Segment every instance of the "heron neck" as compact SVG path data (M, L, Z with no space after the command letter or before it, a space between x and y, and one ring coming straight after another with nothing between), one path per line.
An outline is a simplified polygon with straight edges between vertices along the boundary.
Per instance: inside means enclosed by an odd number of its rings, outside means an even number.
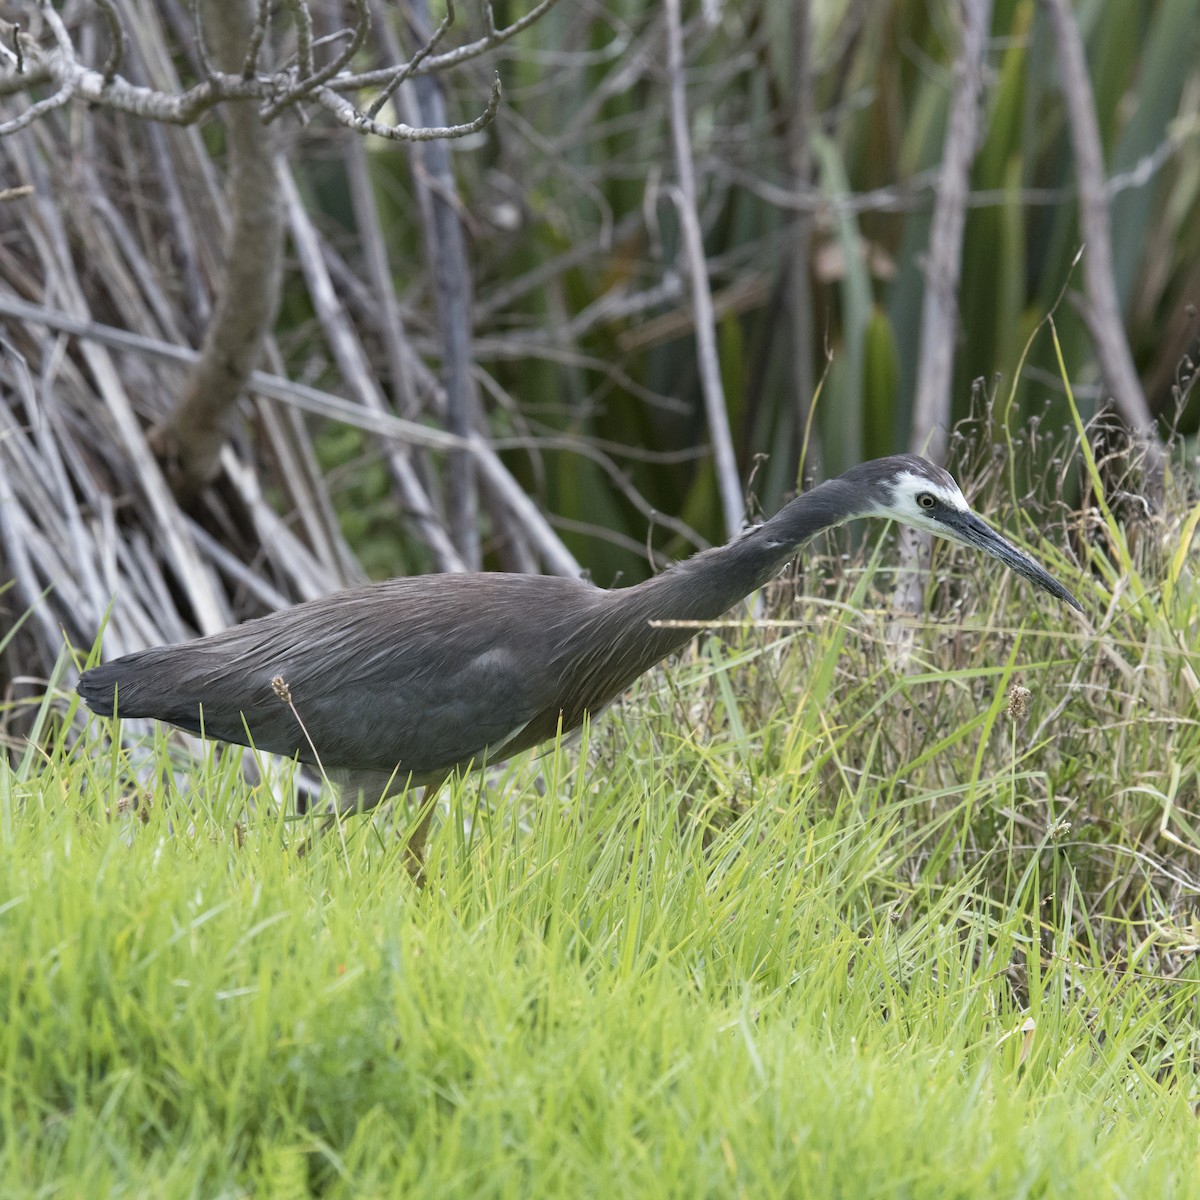
M715 619L753 591L767 583L805 543L824 530L850 519L861 508L863 497L837 478L795 498L764 523L743 533L725 545L704 551L675 565L639 587L654 595L656 606L673 618L689 620Z

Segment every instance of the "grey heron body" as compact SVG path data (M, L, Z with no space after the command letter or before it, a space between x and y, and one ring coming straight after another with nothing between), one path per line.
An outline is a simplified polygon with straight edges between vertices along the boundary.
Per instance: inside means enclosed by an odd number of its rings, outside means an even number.
M320 764L341 789L341 812L373 808L388 790L396 795L407 786L437 787L454 771L499 761L580 726L644 673L781 570L798 549L823 530L864 515L888 517L982 549L1065 603L1081 607L1064 587L970 511L951 475L919 458L906 455L866 462L792 500L773 517L719 547L698 553L642 584L611 590L560 577L488 573L417 576L368 585L283 610L196 641L146 649L84 672L77 689L95 713L160 719L198 734ZM286 683L295 712L277 694L276 679Z

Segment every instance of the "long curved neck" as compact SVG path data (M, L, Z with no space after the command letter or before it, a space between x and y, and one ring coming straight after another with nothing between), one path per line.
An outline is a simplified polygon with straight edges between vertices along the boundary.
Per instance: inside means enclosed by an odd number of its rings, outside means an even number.
M769 581L805 543L824 530L861 514L864 497L841 479L833 479L790 501L773 517L722 546L702 552L672 566L659 576L616 595L639 593L636 604L637 612L653 612L656 619L714 620L748 594Z
M597 711L652 665L689 642L699 631L777 573L797 549L821 531L863 512L863 497L850 485L835 479L793 500L771 519L720 547L708 550L676 564L655 578L631 587L593 594L582 619L572 619L569 651L561 657L563 728L573 727L586 711Z

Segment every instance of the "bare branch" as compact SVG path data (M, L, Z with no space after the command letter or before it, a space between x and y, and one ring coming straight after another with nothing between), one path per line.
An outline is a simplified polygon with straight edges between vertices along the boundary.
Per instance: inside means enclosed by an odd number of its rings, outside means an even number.
M918 212L933 207L940 170L932 168L918 172L902 183L849 194L831 194L817 186L784 187L718 158L710 164L714 175L733 185L744 189L771 205L789 211L841 214ZM1103 192L1109 200L1125 191L1146 186L1197 131L1181 123L1171 129L1153 150L1143 155L1127 170L1113 174L1104 181ZM1022 187L1015 192L1020 204L1027 207L1041 206L1052 207L1078 198L1080 191L1078 184L1059 187ZM972 209L1000 207L1012 203L1014 192L1010 189L978 189L967 194L967 206Z
M808 443L814 384L813 345L813 300L810 278L812 247L812 216L798 211L792 216L787 263L788 334L791 348L792 385L795 390L791 406L795 426L792 437L792 462L800 467L819 470L819 448ZM814 110L813 70L813 36L810 0L799 0L791 6L791 102L786 129L787 166L791 184L796 191L807 187L812 183L811 127Z
M73 78L69 77L59 81L59 89L54 95L33 104L20 116L0 125L0 136L4 136L23 128L47 113L68 103L74 94L77 86ZM74 48L64 24L56 11L50 5L44 8L45 18L53 33L57 47L57 52L68 64L76 65ZM29 77L23 72L23 63L18 62L18 74L25 80Z
M15 49L4 53L11 65L0 71L0 97L48 83L57 90L0 126L0 136L25 128L43 115L74 100L97 104L151 121L180 125L191 125L221 101L253 98L262 102L261 119L269 123L283 111L305 100L315 100L341 124L358 132L400 141L423 141L463 137L483 130L495 119L502 93L498 77L493 83L485 110L469 123L425 129L376 121L377 114L405 79L461 61L448 55L429 57L453 18L453 8L439 27L406 64L356 77L341 73L363 46L370 27L368 0L354 0L357 20L345 45L321 68L314 67L311 16L304 0L293 0L289 5L297 28L298 65L290 71L262 77L255 73L269 22L270 0L255 0L255 17L240 51L236 74L213 65L198 0L191 0L197 52L206 79L190 89L172 93L134 84L117 74L124 42L112 0L104 0L101 9L113 35L115 48L101 73L80 63L65 25L51 5L42 9L54 37L54 47L44 47L20 31L20 27L0 22L0 29L12 33ZM537 10L475 47L466 59L512 37L555 0L544 0ZM365 114L338 93L378 85L384 88Z
M22 75L25 69L23 49L21 43L21 27L18 22L12 26L15 63L15 67L17 75Z
M684 239L692 290L697 356L714 455L714 463L723 509L727 536L731 538L741 530L745 515L716 348L713 308L697 206L696 188L687 117L680 7L680 0L666 0L670 118L675 151L679 198L677 203Z
M68 36L65 42L58 40L54 48L44 49L26 35L21 35L24 52L21 68L0 72L0 95L10 95L43 84L55 84L70 97L166 124L189 125L223 99L260 98L266 86L262 80L244 80L232 75L216 75L188 90L173 94L134 84L119 76L108 83L102 73L86 67L78 61ZM0 126L0 136L30 123L28 112ZM43 9L52 27L57 23L65 36L66 31L54 10L48 6ZM42 114L47 101L30 106Z
M529 12L510 25L475 41L442 54L425 58L411 73L421 75L440 72L474 58L507 41L533 24L560 1L558 0L541 0ZM339 91L385 86L393 76L395 68L390 67L357 74L344 76L330 82L330 86Z
M47 5L43 9L43 15L53 34L55 42L59 52L67 56L74 62L75 56L74 47L65 25L58 13L52 6Z
M207 78L211 79L217 73L211 62L205 31L202 8L202 0L190 0L189 7L192 17L195 34L195 43L197 56L200 64L201 70Z
M262 116L265 122L271 122L286 108L317 93L323 85L336 76L348 65L363 46L370 28L370 12L366 0L352 0L357 14L352 36L342 51L333 58L322 68L314 70L310 60L307 71L302 63L298 81L290 88L284 89L278 96L263 107ZM307 19L307 7L303 0L297 0L295 7L302 9Z
M957 329L957 298L970 171L979 140L980 100L987 38L991 22L992 0L965 0L962 42L955 63L955 80L936 191L937 200L929 235L929 247L926 260L919 355L910 449L940 463L944 460L950 419L951 385Z
M125 44L125 36L113 0L96 0L108 28L112 45L102 73L106 84L111 84L120 68L124 56Z
M288 404L314 415L345 423L380 437L442 451L465 449L472 454L479 470L521 522L525 532L551 572L577 578L582 569L555 534L546 519L508 471L495 449L477 434L465 439L440 429L369 408L339 396L261 371L254 371L248 385L260 395ZM191 363L197 360L197 351L119 329L44 306L32 304L0 291L0 313L47 326L100 345L144 354L179 363Z
M479 405L473 374L472 281L462 224L460 203L448 146L439 141L414 147L415 175L427 260L435 288L443 381L447 398L447 421L450 431L464 438L475 432ZM481 562L476 475L473 462L467 454L455 454L447 468L447 507L452 537L459 552L472 569L479 569ZM437 77L422 77L406 99L413 108L409 117L435 125L444 120L445 102ZM422 31L428 28L428 7L425 0L412 0L411 17Z
M453 0L447 0L447 13L438 26L413 56L397 70L390 80L384 86L379 95L366 110L367 117L374 119L399 87L437 46L452 25L455 19Z
M501 84L498 75L494 80L486 108L475 120L461 125L428 127L415 127L404 124L388 125L375 121L328 88L320 88L314 98L343 125L359 133L372 134L394 141L424 142L460 138L480 131L491 124L498 112L501 96Z
M196 365L160 439L164 458L178 463L179 475L173 482L183 494L191 494L213 478L243 384L260 360L264 341L274 321L282 268L283 220L276 173L277 148L274 132L264 124L249 103L230 104L224 115L230 153L228 192L231 219L225 257L226 277L205 335L201 359ZM220 4L221 19L215 22L213 50L221 67L242 63L257 11L255 0L207 0L208 12L216 13Z
M33 104L23 112L11 120L0 123L0 136L6 136L16 132L30 125L48 113L67 104L75 94L77 89L73 81L69 80L62 84L55 94Z
M321 256L316 232L301 202L290 173L281 165L280 181L292 236L317 314L329 346L344 378L362 406L378 413L387 413L387 405L364 352L340 303ZM404 503L413 516L421 539L428 545L440 571L463 571L466 566L444 529L408 457L399 446L389 449L388 463Z
M306 0L286 0L287 6L293 17L297 38L297 59L299 71L302 77L310 77L313 71L313 58L312 47L313 35L311 15Z
M955 60L955 79L937 186L937 200L929 235L914 408L909 441L910 449L940 463L944 461L950 422L952 376L958 324L957 300L970 171L979 140L980 99L988 33L991 25L992 0L965 0L961 46ZM930 559L931 535L904 527L900 546L901 564L892 603L898 613L917 614L922 609L925 585L925 567ZM905 650L911 647L912 627L903 625L890 629L891 641Z
M1118 412L1138 439L1145 444L1151 478L1162 476L1162 448L1129 348L1115 284L1108 203L1104 188L1103 152L1082 39L1067 0L1046 0L1058 44L1064 92L1080 190L1080 223L1086 247L1083 266L1087 306L1085 314L1100 365Z
M257 16L249 39L241 73L243 79L248 80L256 76L261 51L270 23L271 0L258 0Z
M395 280L389 259L387 243L372 185L366 145L360 137L346 137L346 161L351 199L368 278L378 307L378 332L382 341L392 385L393 400L401 415L412 417L418 412L419 406L413 359L415 354L404 336L404 318L396 293Z

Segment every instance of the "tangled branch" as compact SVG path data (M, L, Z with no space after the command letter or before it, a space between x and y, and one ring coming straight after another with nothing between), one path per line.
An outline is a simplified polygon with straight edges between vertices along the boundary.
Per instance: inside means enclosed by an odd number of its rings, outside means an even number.
M501 93L498 79L493 82L487 103L475 120L427 128L383 121L379 115L398 87L411 76L439 71L474 58L516 35L557 1L544 0L510 26L497 29L490 2L484 4L487 33L480 39L439 55L432 54L456 20L452 3L441 24L403 64L361 74L350 74L348 68L363 47L371 27L368 0L353 0L351 25L324 39L314 39L312 17L307 0L289 0L284 7L292 22L296 49L290 59L273 71L261 66L273 6L263 0L256 5L256 15L238 71L219 70L208 56L199 5L193 5L197 52L204 78L188 89L172 92L136 84L119 73L124 55L125 36L112 0L96 0L109 35L110 50L101 70L82 63L65 20L49 3L37 10L45 26L40 36L16 23L0 22L0 97L53 88L52 92L0 124L0 137L17 132L51 112L73 102L109 108L148 120L175 125L191 125L224 100L258 100L258 116L265 124L303 104L316 103L347 128L397 141L421 141L458 138L484 130L497 115ZM378 94L362 109L344 94L378 88ZM322 63L319 52L334 47Z

